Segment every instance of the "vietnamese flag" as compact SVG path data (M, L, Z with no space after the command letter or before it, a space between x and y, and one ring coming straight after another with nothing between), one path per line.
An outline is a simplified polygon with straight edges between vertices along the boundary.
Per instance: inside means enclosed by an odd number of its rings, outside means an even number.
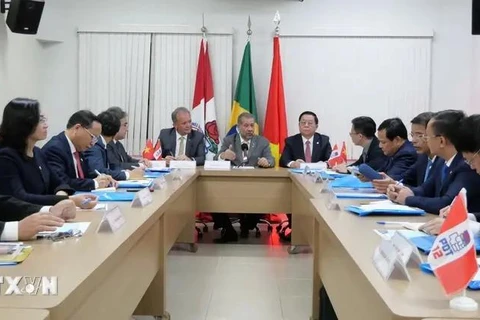
M341 153L342 159L343 159L346 164L347 162L348 157L347 154L347 150L345 140L342 145Z
M283 150L284 142L287 137L287 127L284 91L279 38L277 34L274 38L273 57L271 76L269 93L267 105L264 129L264 135L269 141L272 155L275 159L276 166L278 166L280 155Z
M145 159L152 160L154 160L154 149L153 144L151 139L149 139L146 141L146 145L142 153L142 157Z

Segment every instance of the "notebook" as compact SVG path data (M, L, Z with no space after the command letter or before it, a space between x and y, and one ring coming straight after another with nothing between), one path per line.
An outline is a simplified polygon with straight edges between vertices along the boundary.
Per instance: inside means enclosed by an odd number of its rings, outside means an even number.
M0 266L16 265L22 262L29 256L33 249L31 246L26 246L21 242L11 242L7 243L0 243Z

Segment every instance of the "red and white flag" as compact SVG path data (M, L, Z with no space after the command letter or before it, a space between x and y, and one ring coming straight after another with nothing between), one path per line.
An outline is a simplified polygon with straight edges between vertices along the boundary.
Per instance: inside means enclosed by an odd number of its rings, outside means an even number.
M335 144L332 150L330 157L327 162L330 168L332 168L337 165L345 162L342 154L337 145L338 144Z
M155 145L154 150L153 156L155 160L158 160L162 158L162 151L161 144L159 139L157 139L157 141Z
M455 294L465 289L478 271L478 265L476 259L476 253L474 239L472 233L469 229L468 216L466 201L466 190L462 189L452 203L450 211L441 228L440 233L433 244L432 249L428 257L428 261L447 295Z
M193 101L192 120L193 129L204 133L205 137L206 158L211 161L218 152L219 144L219 136L216 118L215 104L213 86L213 80L208 49L208 44L206 39L202 39L200 46L200 48Z

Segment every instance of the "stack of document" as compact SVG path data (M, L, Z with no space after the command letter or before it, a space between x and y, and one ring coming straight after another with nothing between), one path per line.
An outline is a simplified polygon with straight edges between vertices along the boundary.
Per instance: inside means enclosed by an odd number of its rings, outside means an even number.
M53 234L62 233L69 233L67 232L77 233L83 235L86 231L88 228L90 224L90 222L74 222L68 223L64 223L62 227L58 227L55 231L47 231L39 232L36 237L40 238L45 237Z
M142 188L149 187L152 185L153 181L154 180L127 180L123 181L118 181L118 188Z
M469 282L468 289L473 290L480 290L480 267L479 269L473 279ZM423 263L421 264L420 265L420 269L424 272L429 274L433 274L433 270L430 265L429 263ZM477 257L477 262L479 265L480 266L480 259L478 258Z
M409 207L408 206L396 204L388 200L386 201L381 201L373 202L367 205L351 206L346 207L345 210L363 216L374 214L387 215L424 215L425 211L421 209Z
M21 242L0 242L0 266L7 265L15 265L24 261L28 257L32 250L33 250L31 246L26 246Z

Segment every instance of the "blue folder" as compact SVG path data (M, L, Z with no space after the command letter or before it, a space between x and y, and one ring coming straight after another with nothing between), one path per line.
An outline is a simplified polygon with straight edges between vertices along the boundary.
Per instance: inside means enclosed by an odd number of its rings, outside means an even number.
M385 200L389 198L384 194L378 193L374 193L356 192L356 190L350 190L344 191L346 190L339 191L335 189L333 189L334 196L338 199L352 199L373 200Z
M163 176L167 175L170 172L163 172L149 171L145 171L144 176L144 178L149 179L154 179Z
M128 188L137 189L135 188L141 189L146 187L150 187L153 183L153 181L149 181L147 185L147 183L143 183L139 181L135 180L126 180L124 181L118 181L118 188Z
M358 206L351 206L353 205L345 207L345 210L360 215L358 216L377 215L384 215L405 216L413 216L424 215L425 211L420 209L416 209L413 211L405 211L392 209L390 210L377 209L371 210L367 210L369 211L364 210Z
M105 192L101 193L93 193L98 197L98 201L112 202L116 202L131 201L133 200L135 196L135 192ZM81 194L86 192L77 192L74 194Z
M424 272L428 274L434 274L433 270L430 265L429 263L421 263L420 265L420 269ZM480 281L470 281L470 282L467 288L471 290L480 290Z
M420 251L426 254L429 254L430 252L436 237L431 235L424 235L426 236L418 237L414 237L409 239ZM474 237L476 251L479 252L480 250L480 237Z
M352 175L348 175L341 178L335 180L330 183L330 187L333 188L352 188L356 189L367 188L373 188L373 184L370 182L363 182L361 181L356 177Z

